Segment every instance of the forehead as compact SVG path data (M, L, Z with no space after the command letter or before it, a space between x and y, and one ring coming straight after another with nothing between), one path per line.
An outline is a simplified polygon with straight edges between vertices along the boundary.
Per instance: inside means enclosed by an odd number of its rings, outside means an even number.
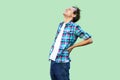
M66 8L74 11L76 10L76 9L72 7L68 7L70 8Z

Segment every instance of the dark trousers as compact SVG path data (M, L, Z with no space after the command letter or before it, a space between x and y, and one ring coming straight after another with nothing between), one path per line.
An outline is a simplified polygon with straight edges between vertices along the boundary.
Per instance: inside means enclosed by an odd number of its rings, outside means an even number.
M57 63L53 61L51 61L50 68L50 72L51 80L70 80L69 77L69 76L70 62L64 63Z

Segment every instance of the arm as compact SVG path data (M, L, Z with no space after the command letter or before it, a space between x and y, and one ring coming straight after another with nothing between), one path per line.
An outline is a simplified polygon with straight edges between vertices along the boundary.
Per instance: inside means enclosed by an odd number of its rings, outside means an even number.
M82 46L87 45L93 42L91 37L90 39L89 37L89 39L84 40L75 44L72 46L73 48Z
M74 48L87 45L92 43L93 42L91 36L91 35L86 32L78 25L75 27L75 35L84 40L82 41L77 43L71 46L67 49L70 53L71 52L73 48Z
M92 41L93 43L92 38L90 38L85 40L84 40L77 43L69 47L67 50L70 52L73 50L71 49L75 49L73 48L84 46L92 43Z

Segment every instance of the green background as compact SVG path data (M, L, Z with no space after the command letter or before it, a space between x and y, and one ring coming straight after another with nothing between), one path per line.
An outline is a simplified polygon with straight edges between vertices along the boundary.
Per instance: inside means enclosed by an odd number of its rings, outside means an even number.
M70 76L71 80L120 80L120 48L119 44L120 38L119 33L120 35L119 29L120 31L120 19L119 0L1 0L0 3L0 80L50 80L49 71L50 63L48 60L48 54L56 32L59 22L63 21L63 16L62 14L64 10L65 9L72 6L78 6L81 10L81 20L77 22L83 29L92 35L93 40L93 44L73 49L70 56L72 61L71 60ZM77 41L77 42L81 41L80 37Z

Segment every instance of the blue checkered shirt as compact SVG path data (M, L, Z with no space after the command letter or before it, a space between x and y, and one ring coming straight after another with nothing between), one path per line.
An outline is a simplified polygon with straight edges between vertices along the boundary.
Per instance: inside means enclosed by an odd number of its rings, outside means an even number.
M62 37L60 46L58 51L57 56L55 60L55 62L60 63L64 63L72 61L71 60L69 54L70 54L67 49L68 48L73 45L76 41L78 37L84 39L84 40L92 37L91 36L91 35L84 31L80 26L80 25L77 24L71 21L69 21L66 25L64 29ZM57 37L64 22L60 22L57 30L57 33L56 33L54 41L50 49L49 54L49 58L54 48L55 41Z

